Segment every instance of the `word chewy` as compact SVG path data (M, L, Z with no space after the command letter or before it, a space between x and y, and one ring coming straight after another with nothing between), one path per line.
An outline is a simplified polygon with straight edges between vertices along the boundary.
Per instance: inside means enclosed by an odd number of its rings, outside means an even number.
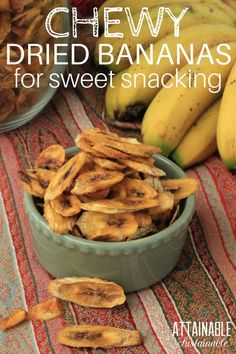
M157 15L155 19L150 14L148 6L141 9L139 19L137 24L134 23L132 13L129 7L108 7L104 9L104 37L110 37L123 38L125 33L119 32L110 32L110 26L121 23L121 19L115 19L115 13L124 12L129 25L130 30L133 36L136 37L140 34L143 24L147 22L148 27L152 36L157 38L160 31L161 26L164 25L164 17L165 15L171 18L173 22L173 31L175 36L178 37L180 30L180 23L186 13L190 8L186 7L180 12L179 16L174 15L170 8L166 7L159 7L157 10ZM49 14L46 22L47 30L50 34L52 36L56 38L69 37L69 32L62 33L58 33L54 31L51 25L53 17L60 12L64 12L68 14L71 12L72 34L74 38L78 38L78 25L83 24L89 24L93 26L93 37L99 37L99 21L98 8L93 8L93 17L84 19L79 17L78 9L74 7L70 10L65 7L60 7L52 10Z

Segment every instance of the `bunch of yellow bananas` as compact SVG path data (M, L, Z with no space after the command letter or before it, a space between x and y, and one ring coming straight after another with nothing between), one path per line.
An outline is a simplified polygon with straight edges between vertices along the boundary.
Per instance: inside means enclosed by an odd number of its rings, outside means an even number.
M213 154L218 149L225 165L230 169L236 168L236 27L236 0L107 0L99 10L100 25L104 27L104 7L127 7L131 9L133 17L133 23L137 25L142 7L148 7L151 19L155 22L158 10L161 6L170 8L173 14L179 14L186 6L190 9L184 16L181 22L180 37L176 37L173 32L173 22L171 18L165 18L165 22L159 29L158 38L152 37L147 20L143 25L139 34L135 38L130 30L130 24L124 12L111 13L108 18L120 19L120 23L113 24L110 28L110 33L124 32L124 38L108 38L103 34L97 41L94 53L95 62L99 63L99 49L101 44L110 44L113 49L113 56L117 58L124 42L129 50L129 55L123 56L119 63L111 63L106 66L116 74L112 84L107 88L105 102L107 114L110 118L122 120L143 118L142 133L144 142L153 145L160 146L164 155L172 157L181 167L185 168L204 160ZM193 73L202 73L208 79L218 72L222 84L217 94L207 89L201 82L197 85L187 88L183 85L175 86L177 71L180 77L189 76ZM191 45L194 45L194 55L197 57L206 43L208 47L208 51L212 58L217 58L218 48L221 43L228 43L230 59L225 66L217 59L211 62L206 58L200 62L188 63ZM176 59L176 48L180 42L186 52L181 54L181 59L175 66L167 58L158 62L148 63L147 58L156 58L165 45L168 50L168 55ZM143 80L151 77L154 72L161 77L168 73L172 75L167 85L161 85L157 87L143 84ZM121 84L125 78L137 77L135 83L128 88ZM146 50L137 58L137 44L142 45Z

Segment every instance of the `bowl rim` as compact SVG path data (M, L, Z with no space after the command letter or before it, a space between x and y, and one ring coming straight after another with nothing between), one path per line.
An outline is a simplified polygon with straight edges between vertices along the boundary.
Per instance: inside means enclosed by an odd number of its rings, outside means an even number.
M34 198L24 191L25 206L28 214L36 219L48 234L52 235L54 240L60 238L73 246L83 246L92 249L107 251L123 251L126 249L140 249L144 246L149 246L158 242L159 243L164 241L168 242L173 237L177 230L180 230L189 223L193 215L195 208L195 204L196 198L194 194L185 200L185 204L182 212L179 218L171 225L161 231L146 237L136 240L132 240L128 242L111 242L87 240L68 234L59 235L53 232L44 218L39 212L34 202ZM156 161L161 161L168 164L173 169L183 178L187 176L183 170L173 162L167 158L159 154L153 156ZM69 155L79 151L78 147L73 147L65 151Z

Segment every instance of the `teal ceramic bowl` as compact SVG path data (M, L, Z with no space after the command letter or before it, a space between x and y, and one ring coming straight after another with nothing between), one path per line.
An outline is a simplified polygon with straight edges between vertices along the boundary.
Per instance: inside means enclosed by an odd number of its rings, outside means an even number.
M34 203L34 199L29 195L25 193L25 205L29 218L32 232L34 249L38 259L42 266L53 276L57 278L72 276L82 276L97 277L115 282L121 285L126 292L136 291L152 285L167 276L175 267L180 257L188 232L188 228L194 212L195 200L194 196L189 197L184 203L182 214L174 223L163 231L142 239L125 242L114 243L93 241L78 238L71 235L57 235L51 231L46 221L38 211ZM168 178L181 178L186 177L185 173L176 165L166 158L160 155L156 155L155 158L158 167L166 171ZM71 149L68 154L72 154L75 150Z

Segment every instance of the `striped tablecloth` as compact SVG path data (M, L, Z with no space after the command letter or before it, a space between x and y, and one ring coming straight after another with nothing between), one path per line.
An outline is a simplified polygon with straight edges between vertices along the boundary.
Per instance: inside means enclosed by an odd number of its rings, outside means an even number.
M201 186L197 196L196 212L191 225L190 236L186 242L182 256L176 268L166 279L152 287L137 293L129 294L125 305L111 310L95 309L88 309L73 305L67 306L64 318L43 323L39 322L27 323L5 333L0 332L0 354L53 353L63 354L72 353L95 353L91 350L75 350L59 345L56 341L56 333L64 326L74 324L89 324L110 325L130 329L137 328L142 332L144 339L143 346L125 349L107 350L97 350L96 353L130 354L185 353L220 353L236 353L236 335L235 331L236 317L235 297L236 291L236 242L236 184L235 177L225 169L218 157L213 157L206 163L189 171L189 175L198 179ZM6 315L13 309L19 307L28 308L35 304L48 298L47 287L50 276L40 266L33 252L30 228L23 202L23 195L17 172L22 167L31 166L41 150L54 143L61 143L65 148L72 146L74 137L85 127L97 126L107 128L99 118L102 108L100 99L90 95L89 90L80 100L74 91L67 89L59 92L40 116L25 126L15 131L0 135L0 319ZM173 323L182 321L214 321L231 322L231 336L227 338L228 343L226 347L210 348L197 347L194 343L197 338L188 334L185 326L183 334L177 337L173 336ZM183 347L183 340L188 344Z

